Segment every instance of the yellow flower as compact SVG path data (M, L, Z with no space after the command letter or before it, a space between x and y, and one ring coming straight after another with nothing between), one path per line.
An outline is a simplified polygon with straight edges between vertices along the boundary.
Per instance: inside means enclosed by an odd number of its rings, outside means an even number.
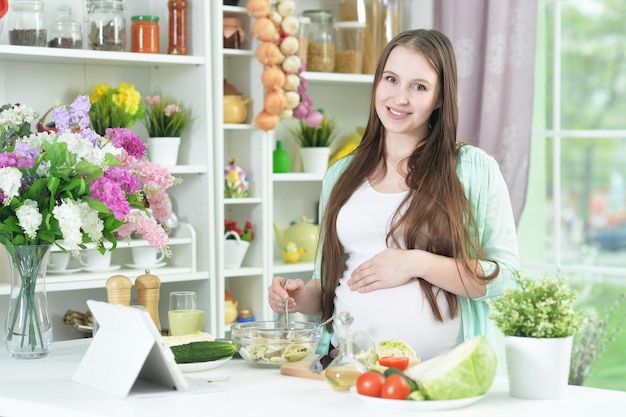
M111 87L105 84L102 83L95 85L93 93L90 96L90 101L92 104L96 102L103 97L106 96L107 92L111 89Z
M229 181L233 184L235 184L239 182L239 176L237 171L235 170L231 170L228 175L228 177Z
M117 94L113 94L112 98L114 103L118 106L124 109L125 112L131 115L135 114L139 111L139 107L141 103L141 96L136 90L134 85L125 83L120 83L117 88Z

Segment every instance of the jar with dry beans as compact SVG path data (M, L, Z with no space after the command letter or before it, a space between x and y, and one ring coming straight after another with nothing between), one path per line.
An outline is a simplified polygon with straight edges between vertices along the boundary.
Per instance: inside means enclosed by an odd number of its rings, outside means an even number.
M188 0L168 0L169 20L169 39L168 54L186 55L189 53L188 46Z
M125 5L123 0L90 0L88 3L89 20L87 32L90 46L92 50L115 51L124 51L126 47L126 20L124 12Z
M335 52L336 32L334 26L334 16L329 10L306 10L301 15L310 19L310 23L306 26L307 50L306 70L318 72L330 72L334 71L335 63Z
M147 15L140 15L131 17L131 51L141 53L151 53L158 54L160 50L159 21L159 17Z

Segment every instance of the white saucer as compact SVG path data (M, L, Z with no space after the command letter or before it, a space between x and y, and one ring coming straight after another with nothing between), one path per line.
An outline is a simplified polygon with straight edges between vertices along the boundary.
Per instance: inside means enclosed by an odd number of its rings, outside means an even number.
M164 261L151 265L140 265L131 263L125 264L126 267L134 269L148 269L159 268L164 266L168 263Z
M56 275L70 274L73 273L78 272L82 269L80 268L71 268L73 269L56 270L52 270L48 269L46 272L49 274Z
M84 271L89 272L109 272L117 270L121 268L121 265L110 265L109 267L101 268L95 268L86 267L82 268Z

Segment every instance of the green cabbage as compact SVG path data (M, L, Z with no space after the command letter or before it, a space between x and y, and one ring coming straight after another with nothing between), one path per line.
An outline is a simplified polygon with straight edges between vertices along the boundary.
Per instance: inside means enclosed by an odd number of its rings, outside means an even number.
M397 339L391 339L387 340L380 341L377 349L378 357L392 356L399 357L408 357L411 362L416 363L420 361L414 349L404 341Z
M484 336L477 336L459 345L449 352L421 363L406 370L405 373L416 381L420 390L428 400L448 400L475 397L485 394L491 386L495 378L497 361L494 350Z

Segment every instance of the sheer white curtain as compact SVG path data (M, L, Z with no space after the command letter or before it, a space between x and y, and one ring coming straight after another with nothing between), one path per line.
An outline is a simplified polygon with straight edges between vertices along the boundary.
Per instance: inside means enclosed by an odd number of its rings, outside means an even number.
M497 159L509 188L515 217L518 222L524 205L527 188L533 104L537 4L536 0L435 0L434 5L434 27L447 35L453 43L458 60L460 122L459 127L459 140L479 146Z

